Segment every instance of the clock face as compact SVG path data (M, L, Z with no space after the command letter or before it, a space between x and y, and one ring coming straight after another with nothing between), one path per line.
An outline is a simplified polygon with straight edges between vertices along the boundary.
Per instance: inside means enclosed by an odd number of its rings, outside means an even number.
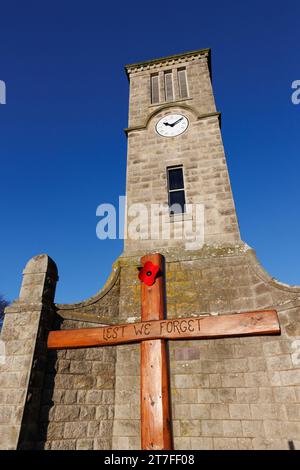
M159 135L166 137L171 137L176 136L181 134L188 128L189 122L187 118L183 115L179 114L168 114L159 120L156 126L156 130Z

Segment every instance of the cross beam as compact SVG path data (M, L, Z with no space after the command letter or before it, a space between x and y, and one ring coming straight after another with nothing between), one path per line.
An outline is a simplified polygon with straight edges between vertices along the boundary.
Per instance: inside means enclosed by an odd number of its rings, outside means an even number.
M206 316L181 318L164 320L156 320L111 326L53 331L50 332L48 338L48 349L77 348L118 345L130 343L137 343L143 340L168 339L168 340L193 339L207 339L271 334L280 333L276 310L265 310L263 311L258 311L223 315L219 316Z
M219 316L204 316L170 319L166 319L165 288L165 276L164 257L159 254L153 254L142 257L141 262L142 266L151 261L158 269L158 273L152 285L143 282L141 286L141 322L129 324L123 324L93 328L58 331L50 331L48 338L48 349L59 349L104 346L141 342L141 439L142 449L149 450L167 450L173 448L173 442L171 420L169 370L167 354L167 340L219 338L274 334L280 334L280 327L276 310L270 310L231 314Z

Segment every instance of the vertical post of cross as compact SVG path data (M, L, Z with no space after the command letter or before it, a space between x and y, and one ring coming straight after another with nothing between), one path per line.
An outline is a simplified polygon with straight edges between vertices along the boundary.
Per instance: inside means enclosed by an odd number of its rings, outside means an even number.
M157 340L141 341L141 444L143 450L171 450L173 446L170 399L169 373L166 340ZM160 271L153 285L149 286L143 283L141 287L141 319L146 322L152 320L161 320L165 318L166 309L165 298L165 268L164 257L160 254L151 254L141 258L142 267L148 260L159 267Z

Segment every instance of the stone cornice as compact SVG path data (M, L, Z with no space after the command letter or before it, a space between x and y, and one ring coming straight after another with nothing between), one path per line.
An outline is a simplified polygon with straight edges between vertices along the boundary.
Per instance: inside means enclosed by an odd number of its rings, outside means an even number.
M54 304L50 302L45 301L41 302L26 302L16 299L15 301L5 308L5 314L27 313L30 313L39 312L43 309L51 310L55 310Z
M282 302L276 302L271 308L277 308L278 312L299 308L300 304L300 286L290 286L279 282L273 278L264 270L256 256L254 250L242 241L236 244L226 245L228 244L205 245L199 250L191 251L184 251L179 252L173 249L160 249L159 251L165 256L167 264L186 262L190 261L209 260L211 266L218 264L224 258L246 259L248 265L255 277L259 278L262 282L268 285L275 290L281 290L294 296ZM120 275L121 270L127 267L140 266L140 257L144 255L144 251L138 251L129 255L123 252L114 265L113 272L105 287L95 296L85 301L76 304L62 305L56 304L58 317L64 320L78 321L92 324L107 325L113 325L119 322L119 318L104 313L101 317L95 315L92 310L83 312L82 307L91 306L101 300L115 284ZM222 314L233 313L231 310ZM238 310L239 313L243 310Z
M187 60L191 61L204 57L208 57L208 63L210 72L211 72L210 59L211 50L208 48L188 52L155 59L150 60L132 64L125 65L125 70L128 77L132 73L140 71L149 70L159 67L167 66L172 65L176 65L187 62Z

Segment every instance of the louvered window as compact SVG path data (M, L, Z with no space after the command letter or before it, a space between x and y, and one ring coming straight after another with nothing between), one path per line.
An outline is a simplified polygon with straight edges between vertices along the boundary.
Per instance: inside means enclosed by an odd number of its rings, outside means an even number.
M151 102L152 104L159 103L159 78L158 74L156 74L151 76Z
M187 78L186 75L186 69L179 69L178 72L178 78L179 88L180 98L187 98L188 96Z
M167 101L171 101L174 99L173 90L173 86L172 71L167 71L169 72L165 72L164 76L165 88L165 100Z
M168 178L168 196L169 202L170 214L177 214L185 212L185 195L183 175L183 166L178 166L176 167L171 167L167 168Z

